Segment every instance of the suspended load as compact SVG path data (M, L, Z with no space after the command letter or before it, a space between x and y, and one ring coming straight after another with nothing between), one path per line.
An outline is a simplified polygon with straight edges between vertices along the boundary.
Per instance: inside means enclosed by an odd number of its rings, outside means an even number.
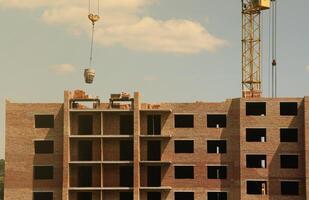
M89 0L89 7L88 18L91 22L92 26L92 29L91 44L90 51L89 68L86 68L84 71L84 75L85 83L90 84L92 84L95 77L95 70L93 67L92 69L93 51L94 42L95 24L98 20L99 21L100 18L99 13L99 2L100 0L97 1L97 12L92 12L92 7L91 0Z

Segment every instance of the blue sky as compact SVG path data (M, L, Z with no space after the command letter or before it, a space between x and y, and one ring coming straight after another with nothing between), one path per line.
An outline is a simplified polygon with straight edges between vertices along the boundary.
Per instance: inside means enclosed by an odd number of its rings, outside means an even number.
M141 91L143 101L150 102L168 101L173 102L209 101L219 101L240 96L241 62L241 24L240 1L176 0L101 0L101 14L102 18L97 27L93 67L97 70L97 75L93 85L85 85L83 81L83 70L88 64L90 37L90 25L87 19L87 0L0 0L0 90L0 121L1 143L0 158L4 157L4 104L6 98L14 102L63 102L63 90L84 89L93 95L98 95L106 101L110 93L125 91ZM305 96L309 94L309 38L308 13L309 1L305 0L291 1L283 0L278 2L278 96ZM268 85L268 21L269 13L265 11L263 15L264 27L264 54L263 79L264 95L269 96Z

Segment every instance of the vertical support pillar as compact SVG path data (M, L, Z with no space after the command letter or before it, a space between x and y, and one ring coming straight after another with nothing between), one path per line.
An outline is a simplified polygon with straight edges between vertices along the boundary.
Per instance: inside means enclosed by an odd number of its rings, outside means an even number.
M304 100L304 138L305 156L305 191L306 189L305 194L306 198L304 199L308 199L309 197L309 97L305 97Z
M134 200L140 200L140 155L140 106L141 108L140 99L140 94L139 92L135 92L134 95L134 102L133 106L134 112Z
M103 141L104 143L103 136L103 124L104 126L103 121L103 112L101 112L100 115L100 124L101 130L100 147L100 157L101 155L100 160L101 161L100 168L100 179L101 183L100 184L101 188L100 193L100 200L103 200L103 189L102 191L104 183L103 182L103 162L104 158L103 149Z
M68 200L69 198L69 184L70 180L69 169L69 165L70 151L69 153L70 147L69 148L70 142L69 143L70 126L70 111L69 113L70 105L70 101L71 95L69 91L65 91L64 94L64 99L63 110L64 114L63 125L63 175L62 194L62 200Z

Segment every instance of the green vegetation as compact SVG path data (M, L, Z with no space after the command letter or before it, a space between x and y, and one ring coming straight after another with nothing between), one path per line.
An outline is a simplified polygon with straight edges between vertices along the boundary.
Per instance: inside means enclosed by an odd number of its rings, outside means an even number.
M3 182L4 170L4 160L0 160L0 200L3 200L4 199L3 194L3 190L4 190L3 186L4 186Z

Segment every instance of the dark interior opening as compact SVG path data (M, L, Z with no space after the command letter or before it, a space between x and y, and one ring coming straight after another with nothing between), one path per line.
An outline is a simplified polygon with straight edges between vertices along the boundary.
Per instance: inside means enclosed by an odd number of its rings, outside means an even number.
M160 161L161 159L161 141L157 140L153 140L151 141L147 141L147 160L152 161Z
M218 114L208 114L207 117L207 127L210 128L225 128L227 124L227 117L226 115Z
M78 141L78 160L81 161L91 161L92 159L92 141L88 140L80 140L82 141Z
M176 166L174 167L175 173L175 179L194 179L194 166Z
M92 200L92 192L78 192L77 195L77 200Z
M147 118L147 134L150 135L160 135L161 133L161 115L148 115Z
M280 155L280 158L281 168L298 168L298 155Z
M280 142L298 142L298 129L296 128L284 128L280 129Z
M247 128L246 131L246 141L249 142L266 142L266 128Z
M120 173L120 187L133 187L133 166L121 166L119 167Z
M133 159L133 140L121 140L120 143L120 160L123 161L132 161Z
M267 182L265 181L247 181L247 194L256 195L266 195L267 193Z
M207 195L207 200L227 200L227 192L208 192Z
M34 192L33 195L33 200L53 200L53 192Z
M266 155L246 155L246 167L249 168L266 168L267 164L266 163Z
M147 182L148 187L160 187L161 185L161 166L148 166L147 169Z
M42 179L53 179L53 166L34 166L34 178L35 180Z
M80 135L91 135L93 132L93 116L91 115L82 115L78 116L78 130Z
M210 153L218 153L216 154L226 153L227 146L227 142L224 140L208 140L207 143L207 152Z
M295 181L282 181L281 184L281 194L284 195L299 195L299 182Z
M174 115L175 123L175 128L194 128L194 115Z
M266 115L266 103L264 102L247 102L246 105L246 115L259 116Z
M54 128L54 115L35 115L35 128Z
M175 153L194 153L194 141L192 140L175 140L174 143Z
M227 166L207 166L207 173L208 179L226 179L227 177Z
M123 135L133 135L134 131L134 119L133 115L120 115L120 134Z
M133 200L133 192L120 192L120 196L119 194L120 197L120 200Z
M54 142L52 141L35 141L35 153L38 154L46 154L53 153L54 151Z
M298 106L297 102L281 102L280 105L280 115L285 116L296 116L298 113Z
M78 169L78 187L92 187L92 166L79 166Z
M194 200L194 192L175 192L174 194L175 198L174 200Z
M147 200L161 200L161 192L147 192Z

